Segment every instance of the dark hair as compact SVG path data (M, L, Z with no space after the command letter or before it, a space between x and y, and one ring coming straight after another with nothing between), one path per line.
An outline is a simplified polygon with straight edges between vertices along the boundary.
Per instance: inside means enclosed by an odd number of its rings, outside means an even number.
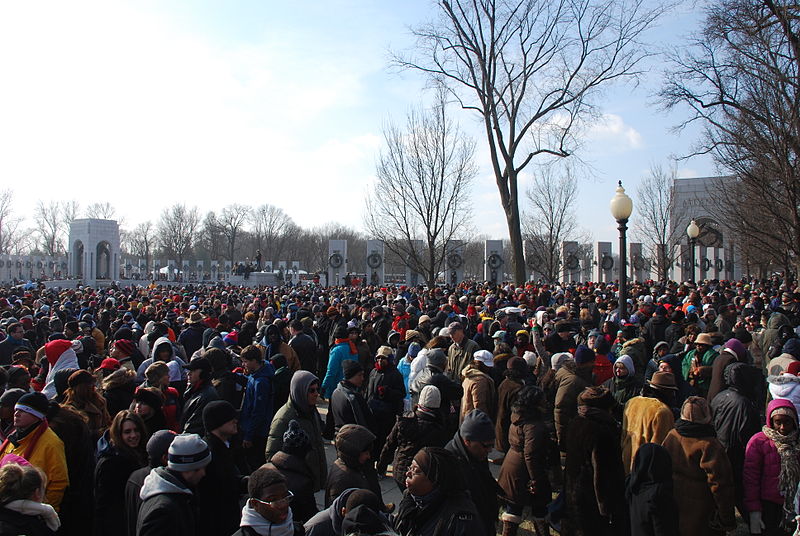
M243 360L253 361L254 360L259 362L263 361L264 357L261 351L257 346L253 345L249 345L244 348L240 354L240 359Z
M544 393L542 389L534 385L526 385L519 390L512 404L512 410L527 418L540 418L542 414L542 404L544 400Z
M372 490L360 488L362 489L357 489L350 493L345 504L345 508L348 512L359 506L364 505L377 512L382 510L379 498Z
M20 328L24 330L24 325L20 322L12 322L14 323L10 323L7 327L7 331L9 334L15 330Z
M291 329L295 330L296 331L303 331L303 325L301 321L302 320L296 319L292 321L290 325Z
M248 483L248 493L251 498L260 498L266 488L279 483L286 483L285 477L275 468L267 464L258 468L250 475Z
M9 463L0 468L0 504L4 505L12 501L29 499L36 490L45 488L46 476L43 471L32 465L24 466L13 463Z
M77 321L69 321L64 324L64 328L67 329L67 328L74 332L77 332L81 330L79 330L79 326Z
M203 352L202 357L208 359L214 371L221 371L230 370L231 366L231 357L229 353L224 350L214 347L210 347Z
M112 445L118 450L127 454L140 462L143 466L146 459L146 445L148 438L146 428L144 422L141 417L130 410L122 410L116 414L109 428L109 434ZM137 428L140 434L140 440L139 445L135 450L128 446L122 439L122 428L125 421L132 421Z

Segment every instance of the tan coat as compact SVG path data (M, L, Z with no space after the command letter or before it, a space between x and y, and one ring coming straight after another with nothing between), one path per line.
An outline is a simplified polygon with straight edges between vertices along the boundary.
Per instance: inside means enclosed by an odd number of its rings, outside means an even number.
M460 406L460 415L459 422L463 421L465 415L473 409L478 409L484 412L492 421L496 417L497 397L495 384L491 376L483 372L474 365L470 364L462 370L462 375L464 378L462 385L464 391Z
M688 536L724 535L721 526L735 527L736 523L734 509L734 486L732 469L726 453L719 440L714 437L705 437L695 438L682 436L673 428L662 443L672 458L674 495L680 516L679 521L680 534ZM711 523L717 527L712 530Z
M626 405L623 416L622 435L622 446L623 464L627 475L631 472L634 457L640 446L646 443L662 443L666 436L674 426L674 416L671 409L655 398L638 396L629 400Z
M556 392L554 413L555 425L559 447L564 452L566 448L564 444L569 423L577 414L578 405L577 398L584 389L590 385L590 382L576 373L574 361L568 361L555 373L555 381L558 387Z

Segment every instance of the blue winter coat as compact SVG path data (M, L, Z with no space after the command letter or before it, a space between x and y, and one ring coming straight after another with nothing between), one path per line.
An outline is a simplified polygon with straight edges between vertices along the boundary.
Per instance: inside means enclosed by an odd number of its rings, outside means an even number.
M267 438L274 411L272 379L275 373L275 369L269 362L265 362L259 370L249 376L243 399L239 421L239 427L243 435L243 440L250 441L260 438Z
M334 345L330 350L327 371L322 383L322 395L329 399L340 382L344 378L344 372L342 366L343 361L348 360L358 360L358 354L350 354L350 346L348 341Z

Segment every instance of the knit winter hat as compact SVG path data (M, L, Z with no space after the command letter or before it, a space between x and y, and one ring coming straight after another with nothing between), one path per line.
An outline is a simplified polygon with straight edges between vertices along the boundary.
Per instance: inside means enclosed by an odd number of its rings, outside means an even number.
M592 386L584 389L579 395L577 400L579 406L586 406L606 410L610 409L614 405L615 401L608 388L600 386Z
M19 398L15 405L15 411L18 410L25 412L36 417L41 420L45 418L48 408L48 401L46 396L39 392L31 392L33 393L28 393Z
M178 434L171 430L158 430L151 436L146 445L146 449L148 456L151 460L160 460L168 451L169 447Z
M724 344L724 348L732 351L736 356L739 361L745 361L747 353L747 350L742 342L735 338L731 338Z
M419 397L418 405L430 409L436 409L441 407L441 394L438 388L432 385L426 385L422 390Z
M696 396L690 396L685 401L682 406L680 415L682 420L700 424L709 424L712 418L711 413L708 403L705 398Z
M407 355L411 357L412 358L416 358L421 348L420 344L416 342L412 342L409 346L407 350Z
M184 433L176 436L172 442L168 449L168 462L167 467L172 470L185 472L199 469L208 465L211 460L211 453L206 443L196 434L188 434Z
M79 385L85 384L90 385L95 383L95 378L86 370L81 369L71 374L68 379L68 386L73 389Z
M157 388L143 387L139 387L134 394L134 401L143 403L157 410L161 409L163 405L163 396Z
M446 355L442 350L437 348L438 349L433 349L427 353L427 358L428 364L433 366L441 370L445 368L447 359Z
M573 359L572 355L568 352L562 352L551 355L551 367L554 371L558 371L566 362Z
M24 390L19 388L14 388L6 391L0 397L0 406L5 407L14 407L21 397L27 393Z
M621 363L627 370L630 376L635 374L635 366L633 361L631 357L627 354L618 357L614 364Z
M297 452L306 450L310 445L310 439L308 435L301 427L297 420L291 419L287 429L283 436L283 446L282 450L286 452Z
M204 409L202 416L204 428L209 433L228 422L238 418L238 412L231 403L225 400L217 400L208 403Z
M593 362L596 358L596 355L594 351L590 349L585 345L579 345L576 350L574 358L577 365Z
M342 362L342 366L344 374L344 378L349 380L355 376L360 372L363 372L363 368L359 362L354 360L345 360Z
M114 347L125 356L129 356L133 354L135 349L134 343L130 340L124 339L119 339L114 342Z
M459 429L460 434L463 439L482 442L494 441L495 437L495 428L490 418L482 411L478 409L474 409L466 414Z

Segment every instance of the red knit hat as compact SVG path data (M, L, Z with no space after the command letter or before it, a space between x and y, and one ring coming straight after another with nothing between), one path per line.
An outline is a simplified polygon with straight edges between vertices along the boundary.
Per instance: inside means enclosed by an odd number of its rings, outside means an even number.
M786 372L789 374L796 376L800 375L800 361L796 361L791 362L788 367Z
M125 339L119 339L114 342L114 346L123 354L126 356L129 356L133 354L135 349L134 343L132 341Z

